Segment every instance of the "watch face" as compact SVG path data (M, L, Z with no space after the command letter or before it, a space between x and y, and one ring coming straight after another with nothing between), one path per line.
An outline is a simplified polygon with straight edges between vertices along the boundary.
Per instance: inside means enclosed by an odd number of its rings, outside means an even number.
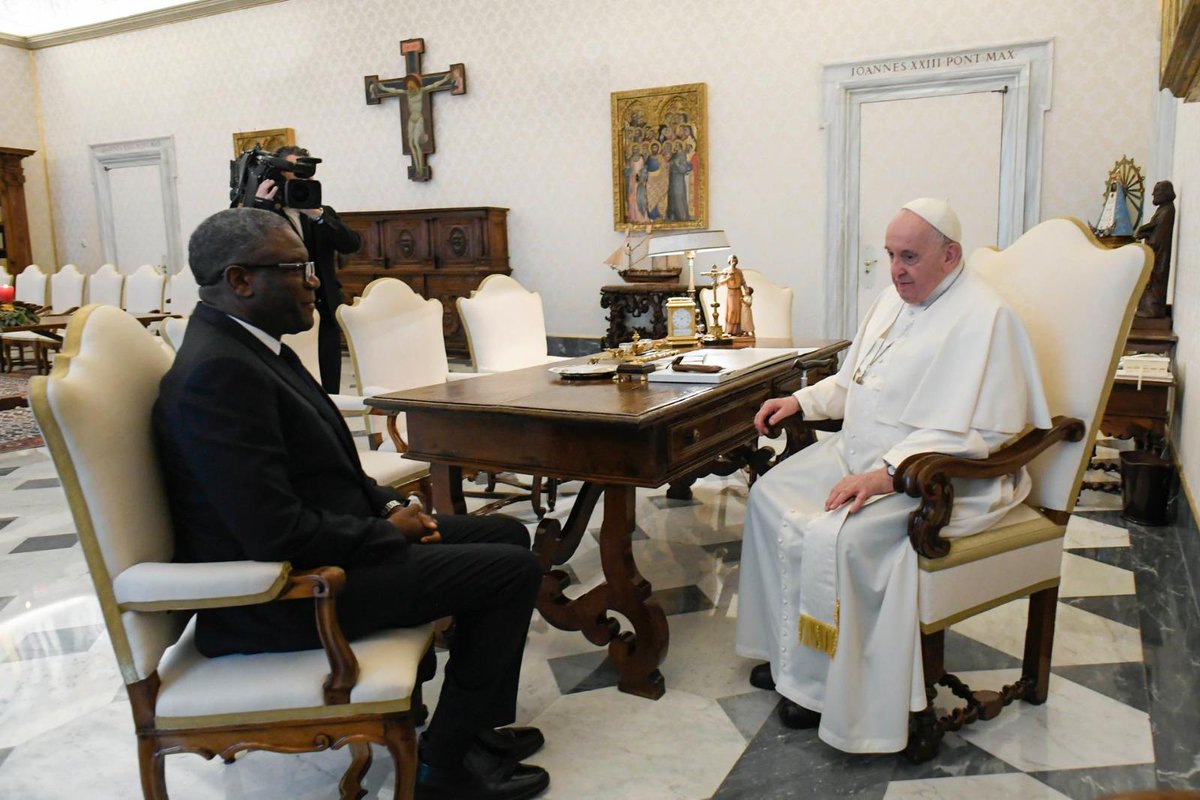
M676 333L690 333L693 325L694 319L693 315L690 309L682 308L676 308L671 315L671 326Z

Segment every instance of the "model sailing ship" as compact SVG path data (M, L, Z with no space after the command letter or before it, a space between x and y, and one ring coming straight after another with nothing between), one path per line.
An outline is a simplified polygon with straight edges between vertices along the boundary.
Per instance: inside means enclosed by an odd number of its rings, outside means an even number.
M652 227L647 224L642 235L634 239L634 226L626 226L625 242L603 262L618 271L623 280L631 283L652 282L675 282L681 273L681 267L654 268L648 253Z

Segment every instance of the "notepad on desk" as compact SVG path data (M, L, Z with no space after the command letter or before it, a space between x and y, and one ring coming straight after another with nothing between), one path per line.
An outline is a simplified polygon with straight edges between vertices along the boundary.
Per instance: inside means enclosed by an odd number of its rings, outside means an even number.
M723 382L763 367L813 352L817 348L744 348L740 349L702 349L685 354L681 359L664 361L661 367L647 377L649 381L655 382L715 384ZM679 361L678 370L672 361Z

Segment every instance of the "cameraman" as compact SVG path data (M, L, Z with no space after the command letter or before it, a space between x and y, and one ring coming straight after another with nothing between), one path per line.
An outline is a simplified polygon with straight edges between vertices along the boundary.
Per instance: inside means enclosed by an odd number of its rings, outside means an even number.
M254 199L246 205L282 214L286 217L302 239L307 249L309 260L314 262L320 286L316 291L316 304L320 319L318 334L318 354L322 388L329 393L340 393L341 359L340 329L335 316L336 310L343 302L340 282L336 276L335 252L351 254L361 247L361 237L345 225L331 206L307 209L293 209L274 201L279 188L274 180L266 179L259 184ZM273 155L295 163L299 157L310 157L309 151L299 146L285 146L274 151ZM283 177L289 181L297 177L292 173L283 171Z

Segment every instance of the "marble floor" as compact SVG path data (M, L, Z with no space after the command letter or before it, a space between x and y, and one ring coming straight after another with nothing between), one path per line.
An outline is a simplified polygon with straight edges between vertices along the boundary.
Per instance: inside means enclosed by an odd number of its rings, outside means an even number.
M554 776L546 798L693 799L844 798L1096 798L1122 789L1200 788L1200 615L1196 592L1200 537L1191 516L1164 529L1125 526L1114 511L1115 496L1089 492L1069 525L1049 700L1044 706L1013 705L999 719L947 736L937 760L915 768L898 756L850 756L831 749L809 732L785 730L773 714L779 698L745 683L750 663L733 654L741 530L747 492L744 476L699 481L693 501L669 501L661 490L639 492L634 554L670 617L671 649L662 669L669 690L657 703L620 693L605 654L578 635L555 630L534 616L522 676L519 722L543 728L548 744L534 759ZM0 455L0 798L138 798L134 726L56 472L42 449ZM211 798L331 798L348 756L335 752L297 756L251 752L230 765L182 754L167 759L168 782L175 800ZM973 684L1008 682L1018 671L1024 603L1016 602L956 626L947 637L947 665ZM569 569L584 588L599 581L598 516ZM372 797L390 797L393 775L389 760L380 752L368 777ZM565 518L574 498L568 483L553 515ZM511 508L533 527L528 505ZM426 697L436 699L437 678Z

